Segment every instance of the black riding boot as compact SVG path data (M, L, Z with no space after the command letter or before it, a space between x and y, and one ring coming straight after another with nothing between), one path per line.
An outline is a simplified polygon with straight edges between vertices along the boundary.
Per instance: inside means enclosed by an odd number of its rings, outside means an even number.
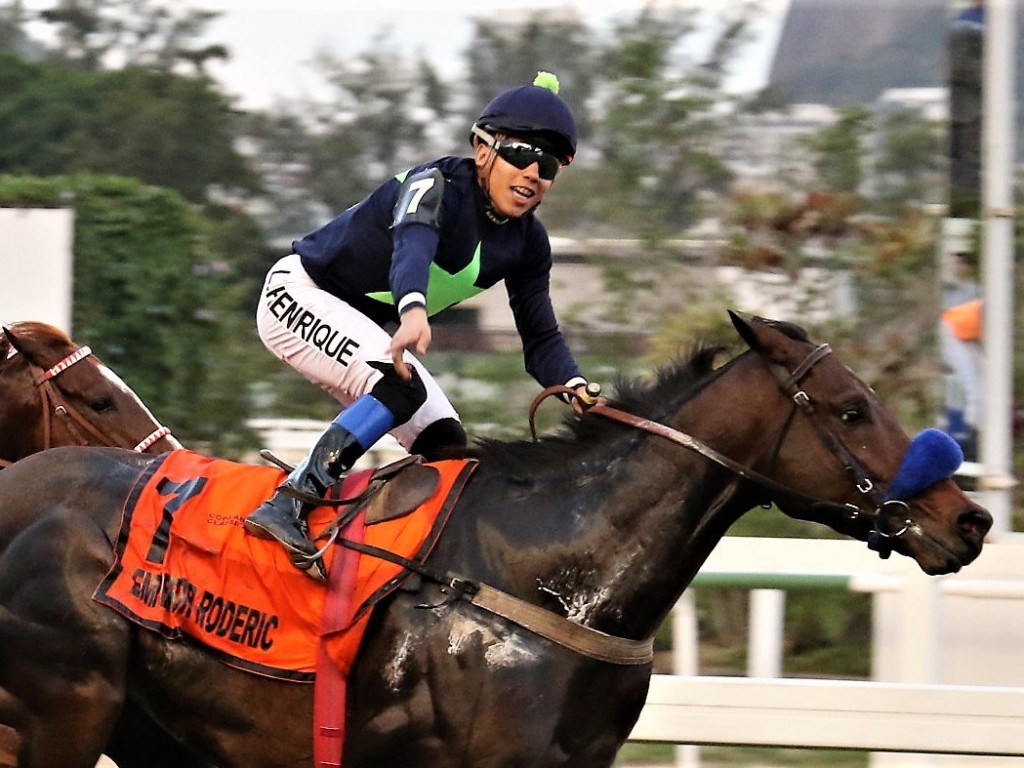
M336 422L332 422L321 436L307 457L294 469L272 497L255 509L244 521L245 530L256 537L278 540L290 554L293 564L316 580L325 580L326 573L322 560L314 557L319 547L308 537L307 515L315 505L302 500L291 492L296 491L322 498L326 491L366 450L353 433Z

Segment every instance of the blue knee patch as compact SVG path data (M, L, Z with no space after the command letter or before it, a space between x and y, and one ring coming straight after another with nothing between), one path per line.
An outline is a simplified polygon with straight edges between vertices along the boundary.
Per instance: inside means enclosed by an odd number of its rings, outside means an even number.
M357 440L363 448L367 450L394 426L395 419L390 410L370 394L366 394L359 398L335 418L334 423L347 429Z

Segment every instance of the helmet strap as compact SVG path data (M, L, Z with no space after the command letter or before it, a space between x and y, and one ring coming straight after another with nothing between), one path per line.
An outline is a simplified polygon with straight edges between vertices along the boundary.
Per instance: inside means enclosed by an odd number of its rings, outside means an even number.
M509 222L509 217L500 213L495 206L489 191L489 185L491 176L489 171L485 179L480 177L478 171L478 185L484 197L484 213L491 222L501 225ZM489 149L488 155L484 165L488 164L493 165L497 157L495 148L492 145Z
M490 221L498 225L502 225L508 222L510 217L500 214L494 205L488 189L481 181L481 189L484 195L485 201L484 213Z

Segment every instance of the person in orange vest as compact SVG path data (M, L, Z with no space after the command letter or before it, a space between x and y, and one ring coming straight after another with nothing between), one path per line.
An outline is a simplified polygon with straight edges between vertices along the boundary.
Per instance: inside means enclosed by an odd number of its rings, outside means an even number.
M947 430L961 446L967 459L976 459L978 429L981 417L983 381L983 363L981 343L983 323L983 303L978 285L969 279L970 267L964 254L954 254L955 280L948 285L944 295L939 334L942 359L950 374L946 394L946 408Z

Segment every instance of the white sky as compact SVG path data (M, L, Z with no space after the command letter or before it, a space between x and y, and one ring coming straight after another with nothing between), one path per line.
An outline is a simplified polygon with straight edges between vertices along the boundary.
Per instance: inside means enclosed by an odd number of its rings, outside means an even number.
M297 98L315 98L326 91L309 63L317 52L326 49L344 58L346 51L355 54L365 51L377 34L387 27L392 43L409 47L410 55L424 55L447 79L460 76L475 17L524 16L534 9L569 8L597 27L617 13L638 11L645 6L699 7L715 11L731 0L529 0L489 2L485 0L166 0L171 7L219 11L223 14L208 26L207 42L227 45L232 57L225 63L213 62L210 71L243 108L262 109ZM767 13L757 44L749 44L732 82L732 90L754 90L764 84L781 28L781 22L791 0L760 0ZM53 7L54 0L23 0L26 11Z
M354 54L366 50L374 36L387 27L394 43L409 46L411 54L424 55L446 77L458 76L471 35L473 18L480 16L523 14L537 8L572 8L596 25L619 11L637 11L646 4L638 0L522 0L518 3L489 3L482 0L371 0L188 0L191 6L225 13L209 26L209 41L226 44L233 55L228 62L211 67L211 71L239 101L242 108L265 108L281 101L316 96L322 84L307 64L317 51L326 49L341 55L347 50ZM765 27L759 43L750 45L737 78L752 89L764 84L788 0L761 0L768 11ZM722 0L655 0L654 5L682 5L721 8Z

